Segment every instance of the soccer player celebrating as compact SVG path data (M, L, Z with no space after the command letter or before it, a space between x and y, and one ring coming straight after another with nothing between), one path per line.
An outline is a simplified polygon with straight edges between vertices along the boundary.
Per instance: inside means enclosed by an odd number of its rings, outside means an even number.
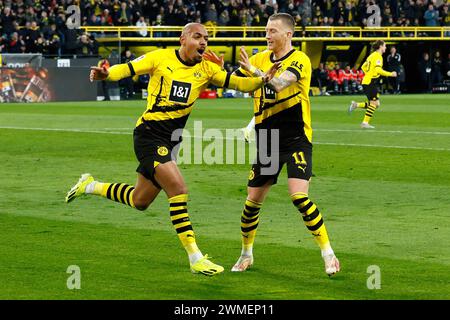
M369 101L365 102L359 102L352 101L348 109L349 113L358 108L362 108L366 110L364 118L360 126L364 129L372 129L375 127L369 124L374 112L380 105L379 99L378 84L379 76L397 77L397 71L390 72L383 70L383 59L382 55L386 52L386 46L385 42L381 40L377 40L372 45L372 52L364 63L361 68L365 74L362 83L363 89Z
M204 60L202 56L207 46L208 36L206 29L199 23L190 23L185 26L180 37L180 50L168 49L155 50L127 63L115 65L108 69L91 67L90 80L104 80L115 81L135 75L151 74L148 90L147 109L138 120L134 132L134 148L139 165L136 171L138 175L136 185L132 186L122 183L105 183L97 181L89 174L83 174L76 185L67 193L66 202L70 202L82 195L97 195L144 211L163 189L169 200L170 218L179 238L189 257L191 272L207 275L214 275L223 272L223 267L212 262L198 248L188 213L187 204L188 198L186 184L175 161L176 145L181 142L181 131L184 127L195 102L201 92L211 83L219 87L226 87L247 92L254 91L272 78L280 65L274 66L266 73L250 81L224 72L216 64Z
M308 194L309 184L312 174L312 135L309 94L310 83L312 70L310 60L307 55L300 51L295 50L292 46L292 38L294 33L295 21L289 14L279 13L270 16L266 28L266 37L268 45L268 50L255 54L249 60L244 47L240 52L240 67L235 73L239 75L249 77L259 77L272 68L275 63L282 63L277 75L265 85L254 93L254 113L258 154L257 161L252 167L248 181L247 197L241 217L242 248L240 257L233 267L231 271L241 272L246 270L254 263L253 252L253 246L259 221L259 215L262 204L272 185L276 184L282 166L286 163L288 178L288 187L292 202L299 211L306 226L311 232L320 248L325 265L325 272L330 276L341 270L340 266L332 248L322 216L317 207L309 198ZM268 165L261 161L260 150L265 150L266 154L270 155L271 161ZM278 134L278 148L272 148L270 141ZM270 137L263 138L264 133L269 133ZM268 170L273 165L274 171Z

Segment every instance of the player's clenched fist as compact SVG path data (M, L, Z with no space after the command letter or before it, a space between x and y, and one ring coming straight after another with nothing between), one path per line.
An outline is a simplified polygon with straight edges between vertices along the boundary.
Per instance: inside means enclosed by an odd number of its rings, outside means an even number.
M104 66L103 68L99 67L93 67L92 65L90 72L90 81L92 82L95 80L104 80L108 77L109 73L107 69Z

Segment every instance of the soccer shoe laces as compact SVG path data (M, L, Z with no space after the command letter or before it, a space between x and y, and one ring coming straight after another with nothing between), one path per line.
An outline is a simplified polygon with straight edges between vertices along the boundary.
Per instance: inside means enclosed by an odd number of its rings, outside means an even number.
M208 276L212 276L217 274L223 272L224 268L219 265L216 264L209 260L212 257L210 257L206 254L196 262L195 263L191 265L191 271L194 273L201 273Z

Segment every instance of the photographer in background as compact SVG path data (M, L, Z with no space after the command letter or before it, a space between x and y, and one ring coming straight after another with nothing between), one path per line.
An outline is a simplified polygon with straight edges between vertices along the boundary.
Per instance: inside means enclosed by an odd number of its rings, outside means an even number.
M428 51L423 53L423 58L419 61L418 66L420 76L421 86L421 91L426 93L430 93L431 91L432 83L431 78L431 74L432 68L430 59Z
M396 71L397 74L400 74L401 64L401 56L397 51L396 47L392 46L390 49L390 53L387 57L387 71ZM392 88L392 93L395 94L399 94L400 92L400 77L389 77L389 82Z
M433 59L431 63L432 68L431 75L431 82L433 86L441 84L443 80L443 62L440 53L440 51L435 51Z

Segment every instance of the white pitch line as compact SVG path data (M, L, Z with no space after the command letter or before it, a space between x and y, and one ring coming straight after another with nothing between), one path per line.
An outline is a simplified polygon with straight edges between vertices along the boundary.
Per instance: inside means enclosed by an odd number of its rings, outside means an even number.
M0 126L0 129L6 129L21 130L42 131L49 131L70 132L86 133L107 134L114 134L125 135L123 134L129 135L132 133L130 129L130 132L109 131L93 130L77 129L55 128L42 128L24 127L4 126Z
M385 148L404 149L428 150L437 151L450 151L450 149L440 148L429 148L425 147L405 146L380 145L364 144L357 144L345 143L325 142L313 142L313 144L324 145L346 146L365 147Z
M29 128L25 127L5 126L0 126L0 129L24 130L39 131L51 131L68 132L85 133L104 134L127 135L132 135L132 131L130 128L130 132L108 131L91 130L77 129L53 128ZM437 151L450 151L450 149L442 148L433 148L410 146L382 145L368 144L336 143L338 142L326 142L314 141L313 144L322 145L348 146L361 147L385 148L404 149L426 150ZM236 140L232 137L217 137L213 135L211 138L226 140ZM193 136L193 138L198 139L204 139L204 136ZM189 138L185 135L185 139ZM252 138L251 141L255 141Z
M365 130L359 129L361 130L349 129L313 129L313 131L326 132L357 132L384 133L389 133L396 134L394 133L405 134L421 134L440 135L450 135L450 132L438 131L411 131L389 130Z

